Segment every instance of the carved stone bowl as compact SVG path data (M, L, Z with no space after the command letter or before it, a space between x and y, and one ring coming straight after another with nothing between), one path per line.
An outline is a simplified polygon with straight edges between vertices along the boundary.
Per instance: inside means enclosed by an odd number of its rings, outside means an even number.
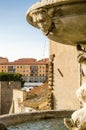
M86 0L41 0L41 1L35 4L28 10L26 14L26 18L29 23L35 27L39 28L48 38L54 41L59 42L65 44L71 45L75 45L76 46L77 44L81 45L85 47L86 43Z

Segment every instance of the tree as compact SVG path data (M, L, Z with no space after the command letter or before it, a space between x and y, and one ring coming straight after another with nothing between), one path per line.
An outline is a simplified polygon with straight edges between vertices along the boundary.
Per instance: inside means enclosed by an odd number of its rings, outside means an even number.
M20 81L23 87L24 82L25 82L22 77L22 75L18 73L14 74L15 73L9 73L1 72L0 75L0 81Z

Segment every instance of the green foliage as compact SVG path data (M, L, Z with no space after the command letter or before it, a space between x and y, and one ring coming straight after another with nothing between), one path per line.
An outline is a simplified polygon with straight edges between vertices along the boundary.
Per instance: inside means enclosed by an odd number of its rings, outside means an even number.
M10 73L1 72L0 75L0 81L19 81L23 84L25 81L23 79L21 74L17 73L18 74Z

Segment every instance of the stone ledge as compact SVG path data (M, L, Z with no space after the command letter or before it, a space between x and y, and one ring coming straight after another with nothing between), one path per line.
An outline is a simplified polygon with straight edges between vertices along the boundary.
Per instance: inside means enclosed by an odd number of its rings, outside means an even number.
M33 120L39 119L54 118L59 118L70 117L70 115L75 111L69 110L71 111L65 110L59 111L53 110L49 110L51 111L42 111L32 112L26 113L12 114L8 114L0 116L0 122L7 126L20 124L21 123Z

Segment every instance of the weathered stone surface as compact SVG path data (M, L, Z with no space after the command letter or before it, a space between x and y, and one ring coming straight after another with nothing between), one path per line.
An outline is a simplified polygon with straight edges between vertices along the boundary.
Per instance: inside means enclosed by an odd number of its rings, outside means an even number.
M76 111L72 114L71 119L64 119L64 123L67 127L68 129L72 130L76 129L74 130L86 130L86 84L82 85L77 91L77 93L76 93L79 100L82 104L84 106L82 108Z
M31 7L27 12L26 17L28 22L34 26L40 29L48 38L57 42L59 42L65 44L71 45L75 45L79 44L83 46L86 46L86 12L86 1L84 0L46 0L42 0Z
M49 118L58 118L69 117L73 111L61 111L51 110L47 110L45 111L41 111L31 112L16 114L8 114L0 116L0 122L4 124L5 124L5 126L15 125L29 121L40 119Z

